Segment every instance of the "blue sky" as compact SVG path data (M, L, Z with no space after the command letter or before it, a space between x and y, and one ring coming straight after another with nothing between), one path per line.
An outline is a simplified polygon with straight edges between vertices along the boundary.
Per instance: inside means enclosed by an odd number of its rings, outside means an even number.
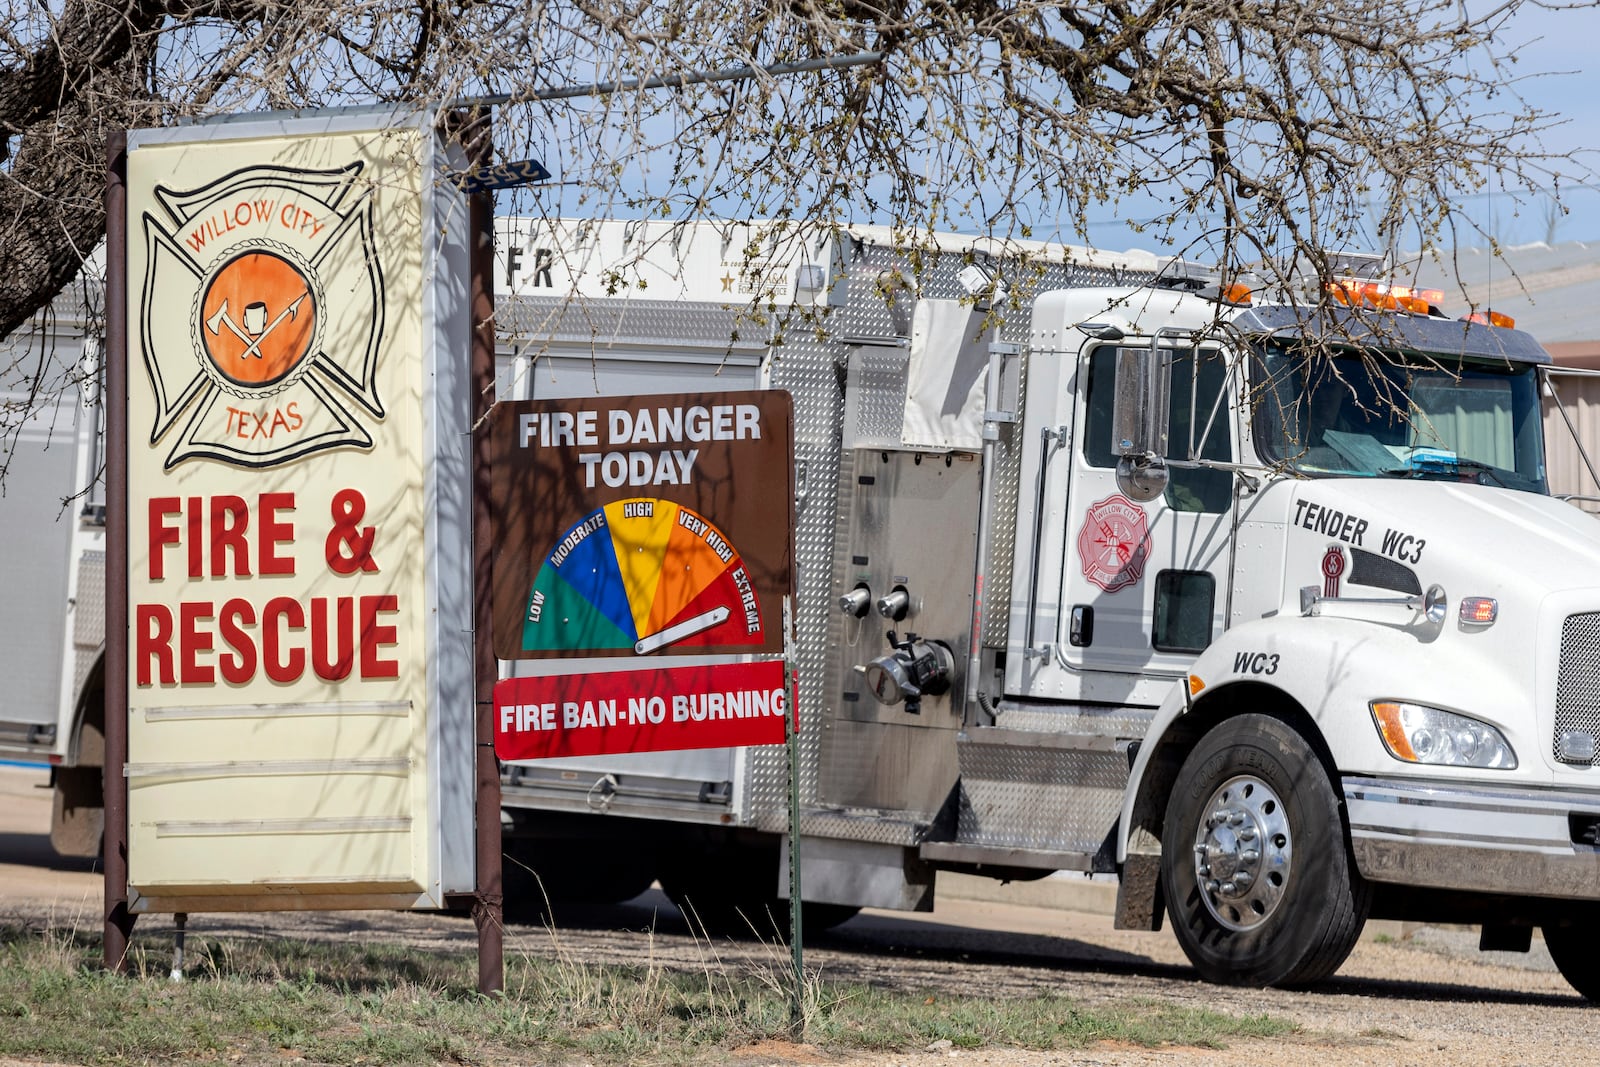
M1564 168L1562 201L1569 213L1554 220L1554 239L1558 242L1600 239L1600 66L1592 61L1600 37L1600 0L1589 0L1597 5L1553 12L1528 0L1507 28L1498 51L1514 51L1519 59L1509 69L1517 80L1514 89L1526 102L1548 113L1553 124L1544 137L1544 149L1553 153L1576 152L1580 158ZM1509 194L1501 193L1467 195L1460 205L1483 232L1492 234L1504 245L1513 246L1544 240L1552 229L1547 196L1537 195L1519 205ZM1121 211L1111 206L1091 215L1087 242L1105 249L1152 248L1151 236L1132 233L1123 218L1139 218L1139 206L1125 202ZM538 196L548 212L580 216L597 210L591 198L580 201L576 189L545 189ZM528 209L514 195L501 198L500 211L514 213ZM1457 230L1463 245L1483 245L1469 225ZM563 168L559 148L545 156L558 172ZM1499 0L1465 0L1470 8L1486 8ZM634 160L630 166L649 166L648 160ZM1368 251L1380 251L1376 243Z
M1546 146L1558 151L1576 150L1587 167L1600 170L1600 73L1594 62L1596 46L1600 41L1600 8L1592 6L1568 11L1549 11L1527 6L1511 28L1510 41L1523 43L1517 69L1530 76L1520 88L1525 100L1562 118L1561 125L1552 131ZM1571 212L1558 226L1557 240L1600 240L1600 179L1591 178L1587 185L1562 198Z
M1511 69L1518 82L1516 90L1526 102L1550 114L1557 125L1546 135L1545 148L1556 153L1575 151L1582 155L1579 164L1600 173L1600 66L1594 59L1600 40L1600 6L1554 12L1529 4L1509 23L1503 49L1515 49L1519 58ZM1545 204L1534 200L1519 207L1509 196L1477 194L1464 199L1462 207L1485 230L1510 246L1543 240L1549 228ZM1555 241L1600 240L1600 175L1590 177L1586 187L1567 188L1580 169L1573 165L1562 179L1562 202L1571 212L1556 223ZM1109 210L1091 221L1090 242L1110 249L1128 246L1131 238L1122 222ZM1480 0L1472 0L1470 7L1481 7Z

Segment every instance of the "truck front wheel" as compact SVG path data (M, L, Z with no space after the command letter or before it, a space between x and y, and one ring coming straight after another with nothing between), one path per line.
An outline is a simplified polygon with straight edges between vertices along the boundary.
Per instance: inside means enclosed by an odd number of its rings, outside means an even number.
M1357 941L1370 903L1370 891L1349 857L1334 789L1319 759L1294 728L1275 718L1251 713L1225 720L1200 740L1179 771L1164 820L1162 882L1169 913L1181 947L1204 979L1217 983L1252 985L1305 985L1335 973Z
M1546 922L1542 928L1545 943L1558 970L1574 989L1589 1001L1600 1003L1600 931L1596 931L1595 922L1600 919L1600 914L1593 910L1586 910L1563 920Z

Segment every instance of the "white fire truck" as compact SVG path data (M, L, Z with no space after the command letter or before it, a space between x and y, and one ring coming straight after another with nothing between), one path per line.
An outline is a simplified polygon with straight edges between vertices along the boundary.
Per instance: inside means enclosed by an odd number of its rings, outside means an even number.
M1484 948L1527 949L1539 928L1563 974L1589 998L1600 991L1600 523L1549 494L1540 407L1549 356L1524 332L1441 316L1437 298L1367 280L1285 301L1230 290L1155 256L941 238L932 249L868 228L797 241L754 225L501 221L497 278L502 400L779 388L793 395L803 896L807 922L839 922L861 907L930 908L939 870L1025 880L1058 871L1119 873L1118 925L1153 930L1168 918L1195 967L1211 981L1303 985L1335 971L1370 916L1481 924ZM788 765L782 749L756 747L507 763L502 772L508 901L625 899L655 881L704 920L784 906ZM38 753L81 764L92 754L92 666L60 687L62 717L13 730ZM72 650L97 637L68 571ZM64 844L83 801L58 771ZM558 671L561 664L516 662L506 672Z

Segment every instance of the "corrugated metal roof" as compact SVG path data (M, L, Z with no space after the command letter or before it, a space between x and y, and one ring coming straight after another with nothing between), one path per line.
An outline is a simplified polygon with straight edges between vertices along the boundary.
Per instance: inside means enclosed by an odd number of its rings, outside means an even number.
M1413 252L1408 260L1417 265L1415 277L1420 285L1444 290L1444 311L1464 315L1470 305L1506 313L1515 319L1517 328L1529 332L1543 344L1600 340L1600 242L1574 242L1551 244L1540 243L1504 249L1498 258L1485 249L1464 249L1423 253L1419 264Z

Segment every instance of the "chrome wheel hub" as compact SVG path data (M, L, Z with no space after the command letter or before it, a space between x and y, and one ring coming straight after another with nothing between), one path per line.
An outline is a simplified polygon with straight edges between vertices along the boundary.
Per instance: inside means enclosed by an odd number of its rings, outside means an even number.
M1264 922L1280 904L1291 873L1292 845L1286 808L1270 786L1257 777L1242 774L1221 784L1202 810L1194 841L1195 871L1199 893L1209 912L1223 927L1245 932Z

